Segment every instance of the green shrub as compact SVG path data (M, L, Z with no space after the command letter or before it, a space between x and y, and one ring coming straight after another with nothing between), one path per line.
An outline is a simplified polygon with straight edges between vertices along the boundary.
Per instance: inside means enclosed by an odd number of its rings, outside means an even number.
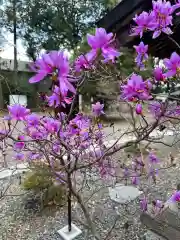
M52 205L64 205L66 202L67 197L66 196L67 193L65 185L58 182L53 178L53 174L51 173L51 169L46 165L44 164L40 166L35 165L31 170L31 171L26 174L23 182L23 186L25 190L32 190L37 197L38 194L41 198L41 202L43 206Z

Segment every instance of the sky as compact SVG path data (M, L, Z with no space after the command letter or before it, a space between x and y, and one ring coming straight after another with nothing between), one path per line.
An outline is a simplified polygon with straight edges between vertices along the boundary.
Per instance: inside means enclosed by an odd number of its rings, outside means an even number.
M0 57L9 59L13 59L13 54L14 50L12 49L14 49L13 44L13 34L9 33L4 33L3 38L4 42L4 46L2 48L0 52ZM17 40L17 56L18 60L27 61L29 60L26 54L26 50L24 46L23 45L22 40L18 39L20 40Z
M4 33L3 35L4 45L0 50L0 57L2 58L9 59L13 59L14 57L14 53L13 38L13 34L9 33ZM30 61L26 53L26 49L23 45L23 43L21 39L18 39L17 42L17 59L23 61ZM70 57L72 53L70 50L70 52L66 49L64 49L64 52L68 55L66 56ZM43 48L40 52L40 54L43 54L45 51Z
M9 59L13 59L13 51L14 53L13 46L13 34L7 32L7 30L4 30L3 33L2 40L4 41L4 45L1 49L0 47L0 57ZM18 57L17 55L18 60L20 60L29 61L29 60L26 54L26 50L24 46L23 48L23 44L21 40L17 40L17 47ZM0 10L2 14L4 10L4 5L5 1L2 1L0 0L1 5L0 6Z

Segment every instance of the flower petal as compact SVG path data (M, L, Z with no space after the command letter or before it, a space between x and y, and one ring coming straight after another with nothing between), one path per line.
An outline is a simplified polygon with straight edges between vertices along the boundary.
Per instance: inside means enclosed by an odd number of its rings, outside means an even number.
M154 39L160 36L161 32L162 31L158 30L153 33L153 37L152 38Z
M46 72L41 72L39 73L38 73L34 76L29 79L29 83L35 83L41 81L45 76L46 78L47 74Z

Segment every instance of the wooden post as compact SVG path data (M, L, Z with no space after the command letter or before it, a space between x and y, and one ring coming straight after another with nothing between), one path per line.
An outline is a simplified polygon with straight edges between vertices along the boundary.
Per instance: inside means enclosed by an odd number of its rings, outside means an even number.
M0 109L3 109L4 107L4 100L2 88L2 81L0 78Z
M82 104L82 96L83 95L79 94L79 110L81 113L83 109Z

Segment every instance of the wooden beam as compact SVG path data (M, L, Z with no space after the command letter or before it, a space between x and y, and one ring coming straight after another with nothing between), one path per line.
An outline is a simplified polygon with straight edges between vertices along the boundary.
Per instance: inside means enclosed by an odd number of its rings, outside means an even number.
M168 240L180 240L180 219L177 215L177 214L173 212L168 208L163 212L163 213L154 218L150 216L150 215L146 213L142 213L140 217L141 222L150 230L155 233L162 237L163 237Z
M113 26L115 24L118 22L120 22L133 12L141 6L145 4L148 5L152 4L152 0L124 0L121 2L113 9L106 15L96 23L98 24L96 25L106 28L106 30L110 30Z

